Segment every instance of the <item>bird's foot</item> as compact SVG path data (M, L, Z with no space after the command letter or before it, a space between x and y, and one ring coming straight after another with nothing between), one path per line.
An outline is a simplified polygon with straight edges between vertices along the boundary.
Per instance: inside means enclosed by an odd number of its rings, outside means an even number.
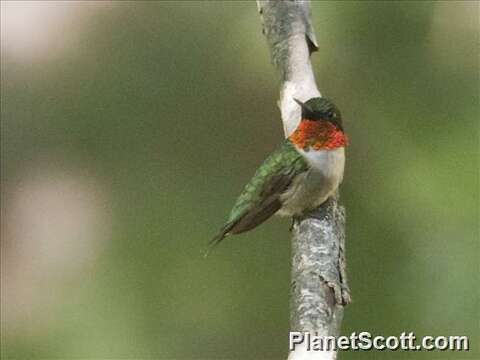
M293 216L291 220L292 220L291 223L290 227L289 228L289 232L292 232L293 231L298 220L298 218L294 216Z

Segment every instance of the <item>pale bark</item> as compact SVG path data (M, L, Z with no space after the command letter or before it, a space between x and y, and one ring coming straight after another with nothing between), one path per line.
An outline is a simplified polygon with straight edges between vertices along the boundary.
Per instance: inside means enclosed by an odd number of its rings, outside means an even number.
M345 209L338 204L338 194L306 217L296 221L293 228L292 245L292 264L290 326L291 331L309 332L321 336L339 336L344 306L350 302L350 298L345 271ZM292 1L258 0L257 2L263 25L263 30L270 48L272 61L280 75L281 86L279 103L285 134L289 135L296 127L300 120L300 108L293 98L305 101L313 97L321 96L316 84L310 60L310 54L318 49L317 41L314 33L310 15L310 1ZM289 360L317 359L328 360L336 359L336 352L318 351L306 351L304 347L297 347L296 351L290 352Z

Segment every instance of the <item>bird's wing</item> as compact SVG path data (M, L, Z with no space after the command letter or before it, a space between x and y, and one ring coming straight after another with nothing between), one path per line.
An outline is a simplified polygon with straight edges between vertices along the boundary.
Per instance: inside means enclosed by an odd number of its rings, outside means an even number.
M238 234L254 228L266 220L279 210L282 205L280 200L280 196L288 187L296 176L308 169L307 163L295 148L295 147L287 138L280 148L268 157L246 186L236 202L225 225L211 241L211 245L217 244L229 234Z

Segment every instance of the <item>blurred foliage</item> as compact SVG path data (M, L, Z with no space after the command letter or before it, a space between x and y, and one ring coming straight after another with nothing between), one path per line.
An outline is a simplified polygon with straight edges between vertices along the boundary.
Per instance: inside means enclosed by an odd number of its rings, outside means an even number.
M121 2L88 18L85 30L71 51L47 61L21 62L2 54L2 186L14 186L28 167L42 162L77 171L104 184L113 228L108 241L89 271L63 286L48 326L32 318L28 327L43 329L4 337L2 349L4 359L50 358L261 359L284 359L287 348L290 263L288 221L275 218L251 233L226 241L207 259L201 257L206 243L222 223L234 199L259 164L283 137L277 106L278 86L254 2ZM340 359L479 359L479 283L478 72L478 3L406 2L314 2L312 11L320 48L312 58L322 94L335 100L342 111L351 140L341 198L348 211L347 234L348 269L354 302L347 308L342 333L365 331L389 336L412 330L418 335L470 335L470 352L345 352Z

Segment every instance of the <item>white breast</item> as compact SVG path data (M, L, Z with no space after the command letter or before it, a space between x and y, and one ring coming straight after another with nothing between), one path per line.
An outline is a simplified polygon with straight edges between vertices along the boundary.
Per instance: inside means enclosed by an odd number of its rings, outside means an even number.
M345 151L343 147L332 150L322 150L316 151L312 150L308 151L298 150L302 154L314 171L317 171L323 174L328 179L338 183L342 181L344 169L345 161Z
M278 214L284 216L300 215L306 211L314 209L328 199L338 187L343 178L345 160L344 147L332 150L321 150L317 151L311 150L307 152L299 150L310 166L310 170L296 177L294 181L287 191L283 194L281 198L283 205Z

